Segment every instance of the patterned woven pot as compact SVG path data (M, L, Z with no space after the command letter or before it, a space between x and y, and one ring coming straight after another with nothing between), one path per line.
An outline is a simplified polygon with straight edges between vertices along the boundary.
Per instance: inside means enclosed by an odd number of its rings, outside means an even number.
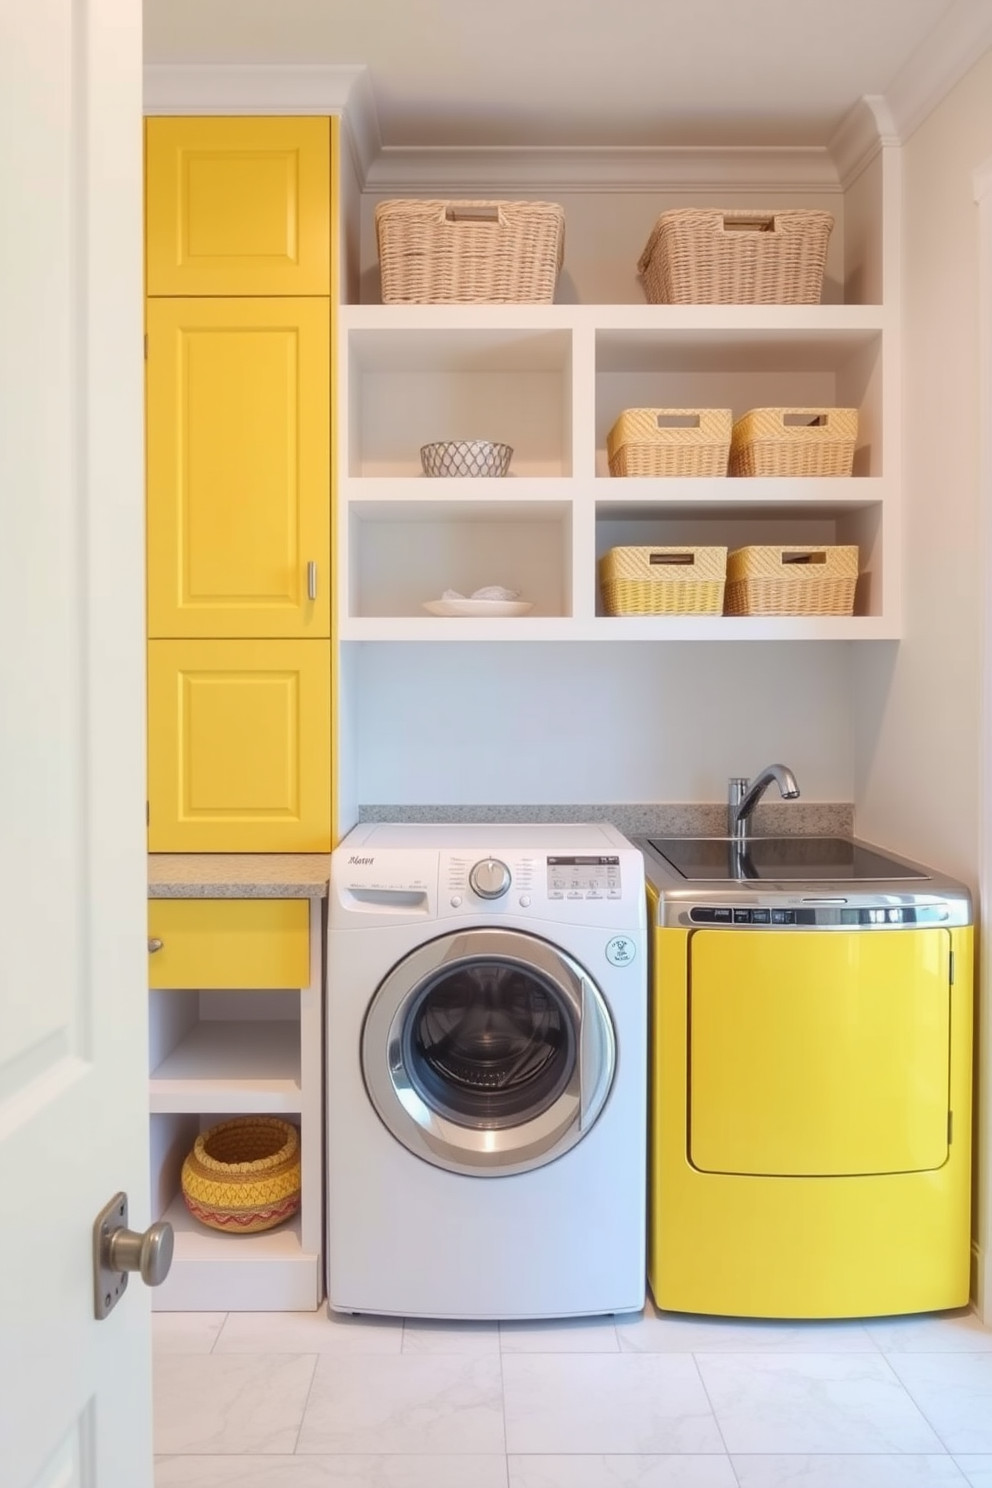
M296 1127L273 1116L245 1116L221 1123L200 1134L184 1162L181 1177L182 1194L190 1213L204 1224L221 1231L244 1234L270 1229L283 1222L299 1210L301 1175L299 1136Z

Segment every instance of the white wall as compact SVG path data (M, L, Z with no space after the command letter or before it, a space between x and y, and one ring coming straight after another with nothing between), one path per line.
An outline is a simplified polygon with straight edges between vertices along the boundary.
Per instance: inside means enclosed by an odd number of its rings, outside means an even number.
M521 804L725 801L728 775L752 774L774 760L794 768L805 801L851 801L853 773L849 643L592 643L562 644L380 644L358 647L356 675L359 801L368 804Z
M989 51L907 141L903 149L904 551L905 638L895 654L864 648L856 661L855 794L857 832L941 867L976 887L980 856L979 810L982 788L982 693L984 684L981 628L985 584L979 480L980 430L979 395L978 219L972 173L992 156L992 55ZM992 1307L992 1154L987 1091L991 1064L988 1031L982 1033L978 1232L987 1311Z

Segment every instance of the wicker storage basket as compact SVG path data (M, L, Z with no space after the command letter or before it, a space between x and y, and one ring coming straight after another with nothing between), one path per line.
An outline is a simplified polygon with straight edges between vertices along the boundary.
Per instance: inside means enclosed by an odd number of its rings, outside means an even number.
M294 1126L273 1116L245 1116L221 1123L200 1134L182 1166L181 1183L184 1200L191 1214L203 1223L223 1232L246 1234L270 1229L286 1220L299 1209L301 1180L299 1134Z
M773 303L812 304L820 301L827 245L835 219L825 211L789 210L777 212L723 211L716 209L678 209L665 212L658 218L638 265L649 303Z
M724 409L629 409L622 412L608 434L607 447L610 475L623 477L714 476L726 476L731 434L732 412Z
M733 423L730 452L730 474L736 476L851 476L858 426L858 410L850 408L766 408L752 410Z
M564 212L560 205L544 202L409 200L379 202L375 214L383 303L468 303L551 302L563 260Z
M665 547L614 547L599 560L599 578L604 607L608 615L685 614L722 614L727 554L726 547L669 546Z
M856 546L803 547L797 546L750 546L732 551L728 556L725 613L729 615L852 615L858 572L859 552Z

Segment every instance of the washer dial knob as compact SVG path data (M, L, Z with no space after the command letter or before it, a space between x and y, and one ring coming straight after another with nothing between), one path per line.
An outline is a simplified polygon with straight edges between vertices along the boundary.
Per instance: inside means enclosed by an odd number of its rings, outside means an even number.
M508 892L511 885L511 874L506 864L494 858L487 858L476 863L469 872L469 885L479 897L489 900L498 899Z

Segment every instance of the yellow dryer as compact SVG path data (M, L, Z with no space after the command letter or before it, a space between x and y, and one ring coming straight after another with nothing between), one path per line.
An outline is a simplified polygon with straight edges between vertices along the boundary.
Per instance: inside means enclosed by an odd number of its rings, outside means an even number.
M970 897L965 888L852 839L752 839L745 879L731 876L724 839L642 839L652 923L651 1118L649 1188L649 1281L661 1309L749 1317L817 1318L895 1314L955 1308L969 1301L973 959Z

